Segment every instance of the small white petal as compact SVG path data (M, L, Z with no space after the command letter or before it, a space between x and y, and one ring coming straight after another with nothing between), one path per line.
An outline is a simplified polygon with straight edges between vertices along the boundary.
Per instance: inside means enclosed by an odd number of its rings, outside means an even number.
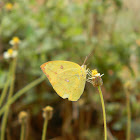
M101 77L105 74L103 74L99 77Z
M9 59L10 57L9 53L8 52L4 52L3 56L5 59Z
M10 40L9 44L12 45L14 45L14 41L12 40Z
M93 76L100 76L100 73L98 73Z
M16 57L18 53L16 52L18 51L13 51L12 55L11 56L12 58Z

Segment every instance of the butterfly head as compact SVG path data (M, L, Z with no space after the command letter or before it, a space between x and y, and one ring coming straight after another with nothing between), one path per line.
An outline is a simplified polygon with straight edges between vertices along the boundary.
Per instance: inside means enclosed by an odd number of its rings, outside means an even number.
M80 67L86 69L86 65L83 65Z

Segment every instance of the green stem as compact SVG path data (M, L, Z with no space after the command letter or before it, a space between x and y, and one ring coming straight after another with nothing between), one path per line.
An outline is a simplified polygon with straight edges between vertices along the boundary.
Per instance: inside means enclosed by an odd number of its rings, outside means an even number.
M16 58L13 60L12 67L11 71L12 79L9 92L8 99L9 100L13 94L14 88L15 76L16 64L17 58ZM2 125L1 136L1 140L4 140L5 138L5 132L7 121L9 110L10 105L8 105L5 111L2 121Z
M1 94L0 101L0 107L1 107L6 96L7 91L9 86L10 79L8 78L4 86L4 88Z
M0 117L2 115L8 105L10 105L16 101L19 97L26 93L28 93L26 92L32 88L37 85L45 79L45 76L44 75L42 76L29 84L23 88L19 91L12 97L11 98L0 110Z
M8 74L7 79L2 92L0 98L0 107L1 107L6 96L6 92L7 93L10 81L11 73L11 64L9 70Z
M5 132L7 121L7 117L5 116L8 116L9 108L8 109L7 107L2 120L1 133L0 139L3 140L5 139Z
M98 88L100 96L102 107L103 112L104 124L104 140L107 140L107 130L106 119L105 106L103 97L102 92L100 86L98 86Z
M131 134L131 115L130 104L130 100L129 91L126 91L126 99L127 113L127 129L126 136L126 140L130 140Z
M42 136L42 140L46 140L46 134L47 130L48 120L46 116L44 123Z
M20 140L24 140L25 138L25 122L22 122L21 125L21 131Z

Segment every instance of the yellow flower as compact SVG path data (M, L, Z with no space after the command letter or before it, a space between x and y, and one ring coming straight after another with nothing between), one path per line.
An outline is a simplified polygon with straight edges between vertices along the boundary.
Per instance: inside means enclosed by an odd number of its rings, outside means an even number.
M17 37L13 37L11 41L10 42L11 45L18 45L20 43L20 39Z
M8 10L12 10L13 6L13 4L11 3L7 3L5 6L6 9Z
M15 58L17 55L18 54L16 50L10 49L9 48L6 52L5 51L3 55L5 59Z
M13 53L13 49L8 49L8 52L11 56Z

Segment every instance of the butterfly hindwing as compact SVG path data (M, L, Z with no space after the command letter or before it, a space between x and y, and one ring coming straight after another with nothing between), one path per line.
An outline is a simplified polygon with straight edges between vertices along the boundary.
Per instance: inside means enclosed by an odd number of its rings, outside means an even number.
M60 73L57 77L56 81L57 81L55 85L53 86L56 92L63 98L67 98L72 101L77 101L80 97L83 92L85 86L85 82L86 80L83 76L82 78L82 73L83 72L79 71L79 69L71 69L64 72L65 73ZM72 75L70 74L71 72L72 74Z

